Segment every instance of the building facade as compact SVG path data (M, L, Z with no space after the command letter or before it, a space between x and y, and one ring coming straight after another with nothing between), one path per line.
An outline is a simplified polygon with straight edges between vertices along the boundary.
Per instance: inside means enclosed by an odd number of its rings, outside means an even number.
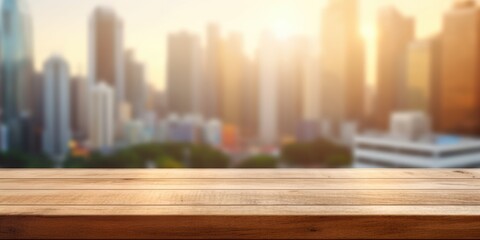
M403 15L396 9L392 7L386 7L381 10L378 16L377 23L378 38L377 65L376 104L374 111L374 124L377 129L384 130L388 129L388 125L390 116L394 111L404 110L406 106L406 88L405 69L407 46L413 40L415 31L414 26L414 20Z
M66 61L61 57L57 56L53 56L46 61L44 65L43 98L44 119L43 140L43 152L59 163L64 160L69 152L69 145L71 137L70 106L70 78L69 67Z
M440 93L441 97L439 103L439 129L443 132L459 134L476 135L480 134L480 91L478 91L480 84L480 43L480 9L474 1L460 1L444 15L443 22L442 52Z
M132 111L132 117L135 119L141 119L145 114L146 108L146 98L147 94L144 65L137 61L134 57L133 51L126 51L125 60L125 76L125 101L131 105Z
M259 141L261 145L273 146L279 143L279 138L278 107L279 100L278 91L279 93L280 71L279 48L275 38L271 33L265 33L262 38L258 54L258 78L260 95L259 96L259 115L258 113L259 121Z
M322 116L332 128L332 132L336 135L339 135L341 125L346 122L361 122L364 117L364 93L365 89L364 70L364 49L361 34L358 14L359 10L358 8L359 4L357 0L330 0L322 13L321 43L320 47L321 51L322 84L321 91L321 102L329 102L322 107Z
M118 117L119 111L119 107L125 99L124 59L123 23L113 10L105 7L97 7L94 11L90 19L89 34L89 88L94 87L99 82L104 82L110 86L113 90L115 102L114 106L115 116ZM116 129L116 135L120 133L120 128L113 127ZM118 124L116 121L114 124Z
M191 114L193 113L197 114L201 113L201 92L203 76L203 55L200 43L200 39L195 35L185 32L182 32L169 35L168 39L167 56L167 87L166 85L168 111L171 115L173 113L181 115Z
M7 129L7 149L20 150L29 150L22 144L31 140L22 138L25 136L29 136L34 134L22 132L22 124L23 118L32 116L32 98L33 74L31 34L31 27L30 18L26 10L26 3L22 0L4 0L1 8L0 49L0 60L1 64L0 75L0 84L1 121Z
M436 123L438 118L437 113L439 102L439 96L438 87L440 83L440 64L441 60L440 51L440 36L436 36L426 39L414 41L408 46L406 60L406 83L407 87L406 92L406 109L410 111L414 110L422 112L432 117L434 129L437 130Z
M114 120L115 122L114 113L114 91L111 86L104 82L101 82L96 84L92 90L91 94L92 106L91 110L90 133L90 145L93 149L104 150L108 150L114 147Z

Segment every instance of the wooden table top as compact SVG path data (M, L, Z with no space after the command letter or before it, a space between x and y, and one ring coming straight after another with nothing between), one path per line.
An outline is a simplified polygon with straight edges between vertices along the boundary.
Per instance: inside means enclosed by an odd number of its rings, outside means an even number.
M197 239L480 239L480 170L385 170L381 169L363 170L346 169L340 170L149 170L78 170L56 169L52 170L0 170L0 239Z

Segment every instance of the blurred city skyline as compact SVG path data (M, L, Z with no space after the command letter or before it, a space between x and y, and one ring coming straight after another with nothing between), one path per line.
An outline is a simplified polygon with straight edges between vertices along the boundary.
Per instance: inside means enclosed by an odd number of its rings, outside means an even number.
M137 58L146 63L146 79L161 90L165 88L167 40L168 34L184 30L197 34L203 38L207 25L213 22L220 26L224 35L234 32L242 34L245 39L245 50L251 56L257 47L263 31L272 30L279 38L291 35L304 35L315 41L320 33L321 12L326 0L266 0L260 1L246 0L242 1L226 0L174 0L144 0L140 1L122 0L84 0L73 4L69 1L55 0L43 0L41 1L27 1L33 21L34 49L34 59L36 70L41 69L44 61L53 53L62 54L71 64L72 72L86 74L87 70L87 54L88 26L86 22L94 8L98 6L105 6L113 8L125 25L125 47L134 50ZM442 18L445 11L449 9L455 0L424 0L420 1L408 0L397 1L393 0L361 0L359 12L361 29L367 45L366 64L366 80L370 85L376 81L375 56L375 28L379 7L393 5L406 15L416 18L416 32L417 38L428 37L440 31Z

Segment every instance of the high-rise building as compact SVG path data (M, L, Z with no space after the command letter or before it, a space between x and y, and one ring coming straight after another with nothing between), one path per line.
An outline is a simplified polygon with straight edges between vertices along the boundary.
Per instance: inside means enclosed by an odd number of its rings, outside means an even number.
M442 132L455 134L476 135L480 134L480 91L478 91L480 84L480 9L474 1L458 1L451 10L446 13L443 19L443 34L441 48L442 53L441 72L441 82L439 88L440 93L439 104L440 109L438 118L439 130Z
M202 111L205 117L209 119L220 117L220 101L222 77L223 40L218 25L214 24L209 24L207 28L207 37L205 67L205 80L202 89Z
M90 146L95 149L106 150L111 149L114 145L114 108L114 92L111 86L104 82L101 82L96 84L92 90L91 95L92 105L91 109L90 134Z
M114 96L115 102L114 107L115 115L118 116L118 109L124 100L125 96L124 67L124 56L123 23L113 10L103 7L99 7L94 10L90 20L89 67L89 82L90 88L99 82L104 82L110 86L114 91Z
M364 115L364 92L365 88L364 73L364 47L359 28L360 27L358 9L359 4L357 0L330 0L322 13L321 44L320 43L322 74L322 83L321 102L329 102L322 107L322 117L334 128L333 132L338 133L341 125L346 122L362 122Z
M25 146L22 146L22 143L31 141L26 139L22 139L22 136L29 136L34 134L22 133L22 116L31 115L32 105L32 88L33 74L31 36L31 27L30 18L26 10L26 3L22 0L3 0L1 12L0 43L0 63L1 61L0 78L0 100L2 112L1 117L1 121L7 129L7 137L8 149L25 150Z
M44 123L43 125L44 117L43 97L44 93L43 84L44 80L43 73L35 73L32 86L33 88L32 96L33 100L33 108L32 112L33 116L33 127L34 145L34 149L35 153L42 152L43 150L43 142L42 144L43 135Z
M376 129L387 130L391 113L405 109L406 105L406 89L405 68L407 47L413 38L415 32L413 19L403 15L396 9L392 7L386 7L381 10L378 16L377 23L378 44L377 59L377 80L375 116L374 115Z
M245 78L245 56L243 50L243 40L241 34L231 34L229 38L224 42L222 68L222 75L220 87L220 95L221 119L225 125L238 130L241 120L241 87Z
M435 126L438 102L438 88L440 81L440 63L441 59L440 54L440 38L436 36L431 38L414 41L408 46L406 60L406 80L407 88L405 97L406 97L407 110L412 111L420 111L430 116L433 121L434 130L436 130Z
M302 120L305 122L315 122L319 125L321 118L321 110L322 104L320 95L321 91L321 80L320 75L321 71L317 68L320 65L319 60L317 55L311 52L306 55L305 74L305 79L303 87L304 91L302 102L303 106Z
M0 152L4 152L8 150L8 132L7 127L2 124L0 124Z
M181 33L172 34L168 37L167 74L167 101L169 114L175 113L180 115L184 115L194 113L196 114L201 113L201 106L202 106L200 94L201 85L203 77L202 71L203 67L203 55L200 43L200 39L195 35L185 32L179 32Z
M258 67L258 60L256 55L253 59L246 59L244 72L245 77L240 90L241 96L241 124L240 122L241 130L242 140L255 143L258 136L259 112L259 100L260 96L258 78L259 80Z
M278 87L280 76L280 64L278 50L279 52L278 44L274 37L271 33L265 33L262 38L259 49L258 56L258 74L259 90L260 94L259 99L259 139L261 144L269 146L275 145L279 143L278 132L279 128L278 117L278 99L282 96L278 96Z
M87 111L88 107L87 105L89 100L89 92L88 83L86 79L79 75L71 78L71 88L70 101L71 109L70 107L71 118L72 136L75 140L80 141L86 140L88 129L88 115Z
M133 51L130 50L126 52L125 59L125 99L130 105L132 109L132 117L136 119L142 119L145 113L146 99L146 86L145 79L144 68L143 64L139 63L134 57Z
M302 119L303 111L303 106L304 86L306 78L305 66L307 64L308 42L305 38L299 37L292 37L292 38L282 42L282 48L280 59L280 75L278 89L278 103L280 107L278 109L279 131L280 137L284 142L289 142L295 140L297 129Z
M62 57L57 56L53 56L46 61L44 65L43 98L44 115L43 144L43 152L60 163L69 152L69 143L71 138L70 105L70 76L68 64L66 62Z

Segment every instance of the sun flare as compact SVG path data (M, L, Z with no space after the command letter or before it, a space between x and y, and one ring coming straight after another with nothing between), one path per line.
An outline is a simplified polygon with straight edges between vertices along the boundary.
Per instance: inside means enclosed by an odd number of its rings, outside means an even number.
M272 30L274 34L278 39L283 40L287 39L293 35L294 31L294 27L292 23L288 21L284 20L279 20L273 25Z

